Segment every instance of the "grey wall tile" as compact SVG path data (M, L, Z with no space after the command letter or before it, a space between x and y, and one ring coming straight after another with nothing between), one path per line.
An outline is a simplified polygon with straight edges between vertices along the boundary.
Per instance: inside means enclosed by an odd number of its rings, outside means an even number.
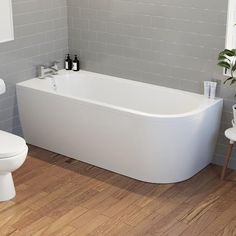
M13 13L14 25L15 39L14 41L0 44L0 77L4 79L7 85L7 93L0 97L0 129L22 135L18 113L15 92L15 84L19 82L36 76L36 66L40 64L46 64L56 59L62 62L64 55L68 50L68 34L67 11L67 0L13 0Z
M146 0L90 0L84 1L68 0L69 34L69 47L71 52L80 54L81 64L84 69L91 70L98 72L170 87L177 88L202 94L204 80L223 79L222 72L216 65L218 52L224 48L227 12L227 1L215 0ZM231 107L235 102L234 97L235 89L220 84L217 92L219 96L225 99L224 111L222 119L221 132L216 150L216 163L222 163L218 159L223 157L227 141L224 137L223 131L231 125L232 114ZM236 151L234 156L236 160Z

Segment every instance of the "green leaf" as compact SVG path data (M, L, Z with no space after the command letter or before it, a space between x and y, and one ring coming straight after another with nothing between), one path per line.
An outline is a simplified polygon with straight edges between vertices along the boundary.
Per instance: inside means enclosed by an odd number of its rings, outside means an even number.
M218 60L228 60L230 63L230 59L223 55L220 55L219 53Z
M235 83L236 81L236 79L233 79L230 84L231 85Z
M234 57L236 54L236 49L235 49L230 50L234 53Z
M235 79L232 77L227 78L224 82L225 85L229 80Z
M231 57L234 56L235 56L235 51L234 50L230 50L226 49L220 53L224 54L222 55L226 55Z
M218 66L225 68L230 69L231 67L229 63L225 61L220 61L218 64Z
M225 56L225 54L222 50L222 52L220 52L218 56Z

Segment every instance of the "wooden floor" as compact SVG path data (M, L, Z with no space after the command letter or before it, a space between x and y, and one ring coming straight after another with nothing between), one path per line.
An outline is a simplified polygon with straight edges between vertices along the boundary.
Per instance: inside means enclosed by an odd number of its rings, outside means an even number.
M124 236L142 235L146 236L161 235L183 235L190 236L199 235L203 236L214 235L222 235L227 236L236 235L236 173L231 171L227 175L227 180L222 182L219 180L220 168L212 165L208 167L196 176L189 180L178 184L161 185L144 183L74 160L31 146L29 157L23 167L14 173L14 178L18 195L14 200L0 204L0 235L14 235L18 236L39 235L73 235L77 236L88 235L115 235Z

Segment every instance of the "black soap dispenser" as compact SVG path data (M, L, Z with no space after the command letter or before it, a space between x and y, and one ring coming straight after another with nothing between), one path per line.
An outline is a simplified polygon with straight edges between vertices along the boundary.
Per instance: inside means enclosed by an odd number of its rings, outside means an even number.
M66 70L72 70L72 61L69 54L67 54L67 58L65 60L65 65L64 66Z
M73 71L79 71L80 69L80 65L77 55L75 55L75 57L73 61Z

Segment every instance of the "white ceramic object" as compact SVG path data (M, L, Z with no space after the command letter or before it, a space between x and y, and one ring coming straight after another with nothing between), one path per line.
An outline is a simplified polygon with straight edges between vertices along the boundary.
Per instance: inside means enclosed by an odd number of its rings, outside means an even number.
M63 70L54 78L54 82L49 78L42 80L36 78L17 84L17 96L21 122L25 138L28 143L113 171L143 181L155 183L167 183L183 181L191 177L205 167L211 162L218 134L222 111L223 99L210 100L201 95L148 84L85 71L75 72L67 72Z
M26 158L28 149L26 145L25 140L20 137L17 136L0 130L0 202L9 200L15 197L16 194L13 180L12 176L12 172L19 168L24 162ZM4 94L6 90L6 87L4 82L1 78L0 81L0 94Z
M13 172L21 166L24 162L26 158L28 150L27 146L24 139L15 135L2 131L0 131L0 145L1 143L0 150L0 201L6 201L11 199L14 198L16 194L11 172L12 173Z
M4 94L6 91L6 87L5 83L3 79L0 79L0 95Z

